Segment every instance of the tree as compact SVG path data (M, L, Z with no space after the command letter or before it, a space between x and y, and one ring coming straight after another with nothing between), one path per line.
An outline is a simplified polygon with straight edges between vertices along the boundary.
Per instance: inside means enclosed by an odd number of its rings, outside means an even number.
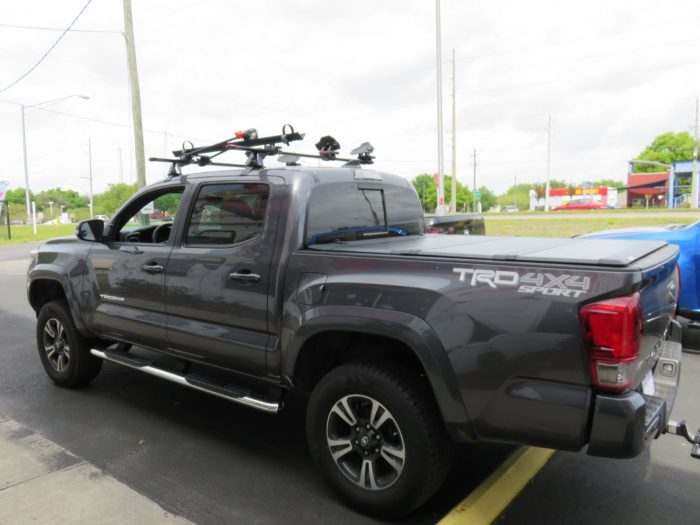
M5 199L8 203L18 205L25 205L25 199L26 191L24 187L20 187L12 190L7 191L5 195ZM34 200L34 194L30 191L29 193L30 197L30 201Z
M421 204L424 210L432 210L436 208L437 204L437 188L433 176L429 174L422 174L415 178L412 182L421 201ZM457 193L456 198L457 210L452 211L457 211L466 209L473 203L473 194L466 186L457 181ZM451 203L451 177L445 174L445 203Z
M505 193L498 197L498 202L500 206L513 205L516 205L520 210L529 209L530 201L530 192L532 185L528 183L522 183L510 187Z
M110 216L132 195L137 191L138 187L136 183L130 185L122 183L109 185L106 191L100 194L94 196L95 214L105 214Z
M566 188L567 190L567 194L570 198L573 197L576 193L577 185L575 184L567 184Z
M88 201L87 197L81 196L75 190L63 190L59 187L56 188L42 191L36 194L35 199L37 203L37 206L44 210L50 208L49 202L52 202L54 207L58 207L62 206L68 209L84 208L88 206Z
M421 202L421 205L424 210L433 209L436 207L437 199L437 189L432 175L424 173L417 176L412 182Z
M546 186L543 184L537 183L532 187L535 192L537 198L540 199L545 197L546 190Z
M667 132L657 136L651 144L639 155L635 158L642 160L654 161L669 164L676 161L692 160L693 142L693 138L689 133L684 131L679 133ZM652 172L665 171L665 168L659 166L640 164L636 164L634 169L638 172Z
M487 211L497 205L497 196L490 190L486 186L482 186L478 189L481 195L480 201L482 206L482 211Z
M567 186L567 182L562 180L552 179L550 181L550 188L554 189L555 188L566 188Z
M625 182L611 179L604 179L592 182L593 187L602 187L600 186L608 187L621 188L626 186Z

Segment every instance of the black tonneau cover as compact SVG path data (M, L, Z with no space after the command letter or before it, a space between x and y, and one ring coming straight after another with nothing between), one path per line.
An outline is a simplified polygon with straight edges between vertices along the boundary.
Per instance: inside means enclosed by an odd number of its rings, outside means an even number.
M629 241L617 240L569 238L508 237L437 235L414 236L361 240L343 243L340 242L308 246L313 250L339 252L396 255L431 256L453 258L466 258L523 262L560 263L586 265L624 267L668 245L662 241L640 240Z

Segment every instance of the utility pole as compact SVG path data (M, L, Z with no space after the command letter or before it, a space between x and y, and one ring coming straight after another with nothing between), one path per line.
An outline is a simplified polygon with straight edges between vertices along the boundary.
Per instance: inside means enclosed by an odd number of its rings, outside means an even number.
M436 36L437 102L438 152L438 179L436 215L445 215L444 184L444 167L443 144L443 124L442 101L442 70L441 65L442 61L441 54L441 27L440 0L436 0Z
M694 129L693 157L692 168L692 183L691 188L692 200L691 207L697 210L698 206L698 143L699 139L698 134L698 99L696 96L696 109Z
M131 93L132 112L137 176L137 182L139 187L144 187L146 184L145 171L145 159L141 107L140 92L136 57L132 15L131 0L123 0L124 21L127 59Z
M25 106L21 104L21 121L23 153L24 165L25 187L25 200L27 216L27 225L29 225L31 221L31 213L29 187L28 171L27 154L26 142L25 119Z
M91 144L91 140L89 137L88 142L89 164L89 198L90 218L92 219L94 216L93 189L93 176L92 167Z
M477 157L477 151L475 148L473 151L473 211L477 213L477 206L476 193L477 189L476 182Z
M546 174L545 199L545 212L550 212L550 169L551 147L551 114L548 118L547 133L547 151Z
M122 148L120 147L118 148L117 148L119 159L119 167L120 179L120 183L124 183L123 167L122 156Z
M457 190L456 161L456 111L455 68L455 50L453 47L452 54L452 158L451 201L451 210L454 214L457 210L456 199Z

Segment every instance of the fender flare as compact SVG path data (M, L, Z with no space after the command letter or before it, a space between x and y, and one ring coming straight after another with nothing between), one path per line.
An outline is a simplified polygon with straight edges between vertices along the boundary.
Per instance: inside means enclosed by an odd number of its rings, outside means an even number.
M292 379L299 354L305 343L312 337L321 333L331 331L345 331L383 336L400 341L413 351L423 367L448 430L458 425L463 430L467 425L470 434L474 435L460 394L455 375L447 355L439 339L433 330L423 319L407 313L389 310L349 306L320 306L304 311L291 333L281 339L289 341L284 350L283 375L288 380Z
M65 272L63 268L57 265L49 264L41 264L33 268L28 276L27 296L31 306L32 289L38 285L37 281L44 280L48 280L53 281L59 284L63 290L69 309L77 330L82 333L87 333L80 311L78 298L70 282L69 276Z

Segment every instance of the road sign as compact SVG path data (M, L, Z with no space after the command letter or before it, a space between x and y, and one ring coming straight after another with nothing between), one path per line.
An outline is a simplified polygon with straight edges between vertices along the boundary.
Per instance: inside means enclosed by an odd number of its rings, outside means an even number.
M474 192L474 197L476 201L480 201L481 193L481 192L477 190L477 191Z

